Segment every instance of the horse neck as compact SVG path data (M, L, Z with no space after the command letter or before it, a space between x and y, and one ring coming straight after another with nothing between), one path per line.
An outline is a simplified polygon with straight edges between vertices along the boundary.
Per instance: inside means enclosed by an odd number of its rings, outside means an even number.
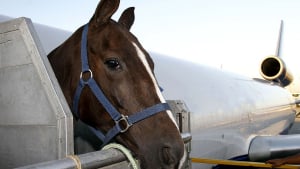
M53 70L60 85L69 105L71 104L72 100L72 91L75 90L81 70L81 68L80 53L81 31L77 30L73 35L62 44L55 49L49 54L48 53L48 58Z

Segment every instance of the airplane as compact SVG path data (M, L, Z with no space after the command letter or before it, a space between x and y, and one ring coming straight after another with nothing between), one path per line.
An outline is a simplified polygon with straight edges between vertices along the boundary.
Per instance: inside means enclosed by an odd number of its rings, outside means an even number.
M155 73L159 83L163 90L164 97L168 100L172 100L176 99L183 100L191 112L190 116L192 139L191 152L190 156L194 157L220 159L242 159L260 161L293 153L300 149L300 145L296 144L300 137L300 135L285 135L293 124L297 114L298 94L293 91L288 90L285 86L298 85L293 84L291 74L287 74L287 68L284 63L283 58L279 56L280 47L278 47L278 52L273 56L266 57L262 62L261 66L261 73L263 78L251 78L203 65L194 63L152 52L149 52L155 63ZM43 47L47 54L66 39L71 33L60 29L35 23L34 25ZM213 164L203 164L193 163L192 168L211 168ZM6 21L13 18L0 15L0 22ZM282 25L281 27L280 38L282 34ZM282 41L279 38L278 45ZM267 144L272 142L277 144Z

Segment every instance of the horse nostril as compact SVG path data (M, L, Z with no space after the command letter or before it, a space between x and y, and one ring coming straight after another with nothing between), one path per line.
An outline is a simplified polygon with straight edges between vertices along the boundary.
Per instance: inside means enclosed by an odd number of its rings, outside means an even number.
M172 154L171 148L167 146L165 147L163 147L162 150L162 159L165 164L170 165L175 163L175 160L173 155Z

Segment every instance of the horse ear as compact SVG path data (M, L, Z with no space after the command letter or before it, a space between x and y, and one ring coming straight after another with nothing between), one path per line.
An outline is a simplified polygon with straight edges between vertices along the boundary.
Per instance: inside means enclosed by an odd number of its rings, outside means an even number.
M120 0L101 0L101 1L98 5L94 14L94 15L91 20L92 21L98 24L101 24L107 22L115 12L118 8L119 6Z
M130 7L126 9L122 14L118 21L118 23L123 24L121 25L125 26L129 31L134 22L135 17L134 14L134 7Z

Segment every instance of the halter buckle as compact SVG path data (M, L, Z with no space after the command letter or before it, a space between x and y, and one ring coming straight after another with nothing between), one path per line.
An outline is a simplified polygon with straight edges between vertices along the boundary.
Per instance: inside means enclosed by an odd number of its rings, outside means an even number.
M84 83L87 83L89 79L92 79L93 78L93 74L91 70L89 69L85 71L82 71L80 74L80 79L82 79ZM89 75L85 77L84 74L88 74Z
M121 133L123 133L127 131L130 126L131 126L133 125L129 123L128 120L128 116L121 114L121 118L119 120L115 121L116 126L118 126L118 129L119 127Z

